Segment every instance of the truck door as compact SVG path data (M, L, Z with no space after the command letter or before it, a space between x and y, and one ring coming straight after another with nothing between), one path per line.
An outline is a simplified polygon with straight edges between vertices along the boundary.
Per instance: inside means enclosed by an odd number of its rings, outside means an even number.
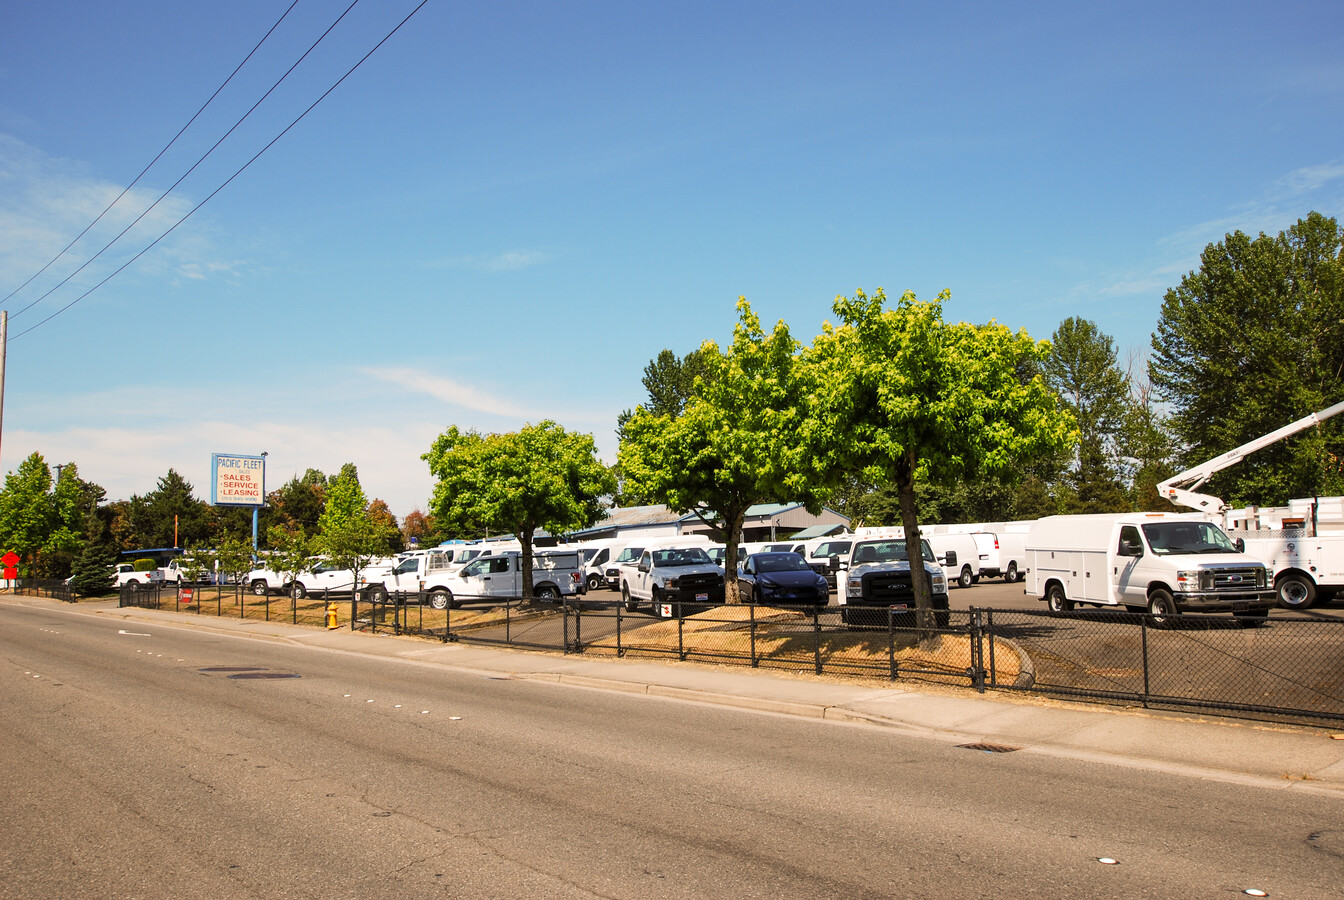
M517 596L520 592L517 583L517 557L490 557L482 568L481 580L482 584L481 591L482 596L503 597Z
M1146 587L1137 570L1144 556L1144 545L1137 526L1124 524L1120 530L1116 544L1111 550L1110 568L1111 598L1115 603L1126 605L1147 606Z

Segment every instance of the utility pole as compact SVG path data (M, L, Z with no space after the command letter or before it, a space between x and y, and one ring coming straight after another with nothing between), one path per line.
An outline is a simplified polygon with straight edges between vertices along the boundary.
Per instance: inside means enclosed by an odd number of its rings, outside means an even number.
M7 327L8 311L3 309L0 313L0 432L2 432L4 386L5 372L5 360L7 348Z

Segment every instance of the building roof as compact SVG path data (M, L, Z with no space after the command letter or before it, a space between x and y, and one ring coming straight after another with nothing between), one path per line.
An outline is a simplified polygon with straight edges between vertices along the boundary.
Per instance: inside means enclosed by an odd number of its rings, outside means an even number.
M832 524L821 524L804 529L792 535L791 540L806 540L819 537L823 537L839 533L846 530L845 525L838 523Z

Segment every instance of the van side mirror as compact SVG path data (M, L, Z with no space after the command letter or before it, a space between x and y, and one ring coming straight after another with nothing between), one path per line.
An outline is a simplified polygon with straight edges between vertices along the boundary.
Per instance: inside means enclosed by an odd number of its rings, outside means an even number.
M949 550L946 554L946 567L956 567L958 564L958 558L955 551Z

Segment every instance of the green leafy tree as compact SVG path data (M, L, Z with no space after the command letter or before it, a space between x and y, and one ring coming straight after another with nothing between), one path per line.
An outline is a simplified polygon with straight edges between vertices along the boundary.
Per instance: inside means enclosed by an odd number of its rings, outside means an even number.
M1077 423L1079 438L1070 476L1070 500L1065 511L1077 513L1099 513L1125 511L1130 508L1130 501L1118 479L1118 441L1125 424L1129 397L1129 385L1118 363L1113 340L1090 321L1071 317L1064 320L1052 335L1049 352L1041 364L1047 383L1059 396Z
M52 500L55 516L53 528L42 550L39 571L39 577L62 579L70 575L73 562L85 544L89 516L95 514L106 493L99 485L80 479L76 464L70 463L58 468L58 477L53 490Z
M1183 450L1184 464L1198 464L1344 398L1344 234L1336 220L1313 212L1276 236L1249 237L1238 230L1203 250L1199 269L1184 276L1178 286L1166 291L1148 369L1158 398L1171 406L1170 428ZM1280 505L1295 497L1344 493L1344 476L1336 460L1344 455L1341 422L1332 420L1261 450L1211 479L1203 490L1235 504Z
M368 516L377 534L381 552L386 555L390 555L402 552L404 548L402 532L395 516L391 511L385 501L375 498L368 506Z
M20 574L30 576L37 574L40 553L48 544L58 522L57 512L51 492L51 471L40 453L34 452L23 461L15 471L6 475L4 487L0 492L0 539L4 551L14 551L20 558Z
M919 626L932 630L931 584L923 574L915 486L921 475L934 485L988 476L1011 480L1019 461L1034 454L1065 452L1076 438L1073 421L1038 371L1049 345L999 325L946 324L941 315L947 291L932 302L921 302L909 291L890 309L881 289L870 299L860 290L853 299L838 296L833 308L842 325L825 327L807 358L818 374L812 380L813 458L838 472L856 472L869 481L889 483L896 491L908 545Z
M320 471L309 467L302 476L296 476L268 495L268 505L272 511L271 523L290 531L300 529L307 534L315 533L324 510L327 487L327 477ZM271 534L268 526L266 534Z
M96 514L91 513L86 519L85 538L73 562L70 584L73 592L80 597L100 596L111 592L114 580L112 572L117 556L108 527Z
M283 583L290 586L300 574L311 569L315 554L312 542L300 527L291 531L279 526L273 526L268 533L268 542L271 548L268 560L269 567L280 576Z
M219 542L215 555L219 571L233 583L241 584L253 565L253 550L250 537L246 538L236 535L228 535Z
M734 560L747 510L756 503L792 500L802 503L815 514L824 498L820 480L804 447L803 434L807 424L801 411L806 390L798 369L797 344L783 320L767 335L745 298L740 298L733 342L725 353L710 341L700 351L708 372L678 416L637 408L627 422L619 451L619 470L637 493L681 512L693 512L727 548L727 559ZM736 579L729 577L726 584L726 603L740 603Z
M219 568L217 564L217 556L214 550L198 545L193 545L188 547L179 559L179 565L185 577L192 583L208 583Z
M543 529L559 534L592 526L604 512L601 499L615 491L615 480L609 468L598 459L592 434L570 433L549 419L512 433L483 435L473 430L464 432L453 426L437 438L424 457L437 482L429 505L436 519L451 530L481 524L497 533L512 532L520 542L524 603L533 597L532 549L537 532Z
M359 482L356 467L348 462L338 475L329 481L327 488L327 499L323 513L319 520L320 532L314 542L316 548L325 555L334 566L352 571L352 585L358 585L361 573L373 559L383 552L383 533L371 520L368 513L369 504Z
M702 383L710 376L713 363L712 356L718 351L705 344L680 358L670 349L664 349L646 365L641 381L647 393L647 400L642 406L647 413L674 419L680 416L687 403L697 390L697 379ZM623 505L637 505L656 501L637 493L635 482L628 483L622 478L618 468L618 489L617 500ZM625 440L625 426L634 413L627 408L617 418L617 438L621 441Z

